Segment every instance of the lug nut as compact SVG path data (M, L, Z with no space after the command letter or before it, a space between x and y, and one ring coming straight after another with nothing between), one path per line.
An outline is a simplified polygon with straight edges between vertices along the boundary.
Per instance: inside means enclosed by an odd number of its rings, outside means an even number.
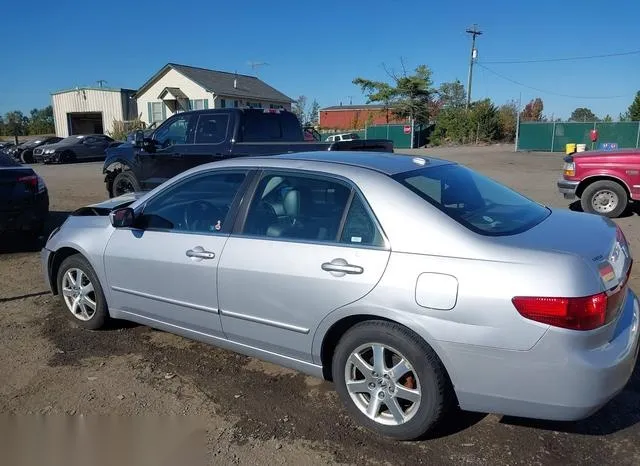
M368 386L370 389L374 389L375 388L375 384L372 382L368 384Z

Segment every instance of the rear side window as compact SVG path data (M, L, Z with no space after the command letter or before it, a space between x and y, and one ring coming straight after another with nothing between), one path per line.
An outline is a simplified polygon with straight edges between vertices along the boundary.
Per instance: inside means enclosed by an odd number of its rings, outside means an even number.
M196 144L200 144L204 143L211 144L217 144L223 142L226 137L229 118L229 114L213 114L209 115L203 115L199 117L196 130L195 141Z
M460 165L452 164L420 169L395 175L394 179L446 214L453 219L476 233L491 236L511 235L523 232L542 222L550 213L549 209L531 200L501 184Z
M20 164L7 155L0 153L0 167L16 167L20 166Z
M276 142L299 141L303 140L302 128L295 114L287 112L273 113L265 113L262 111L245 111L243 117L242 142Z

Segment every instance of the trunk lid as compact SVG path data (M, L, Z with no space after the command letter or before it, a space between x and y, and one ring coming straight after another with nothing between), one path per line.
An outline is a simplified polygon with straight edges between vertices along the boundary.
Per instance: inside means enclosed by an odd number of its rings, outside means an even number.
M617 287L620 283L625 281L632 261L630 249L624 236L615 223L605 217L560 209L552 209L552 213L544 221L525 232L515 235L501 238L501 242L521 248L549 252L558 252L572 254L582 257L601 277L604 291Z

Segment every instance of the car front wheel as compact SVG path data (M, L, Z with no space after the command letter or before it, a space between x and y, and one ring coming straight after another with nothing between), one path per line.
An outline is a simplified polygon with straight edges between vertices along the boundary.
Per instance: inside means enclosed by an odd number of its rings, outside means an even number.
M334 354L332 369L337 392L352 415L360 424L382 435L401 440L412 440L424 436L438 424L452 405L455 397L444 367L432 348L413 332L400 325L384 321L366 321L351 328L341 339Z
M583 211L590 213L602 215L611 218L617 218L626 210L628 202L628 196L624 187L615 181L607 180L599 180L587 186L581 196L581 204Z
M125 170L117 174L113 180L111 191L111 197L117 197L130 192L135 192L140 191L140 185L135 175L129 170Z
M87 260L77 253L65 259L58 270L57 279L57 286L59 295L67 311L67 316L74 322L82 327L93 330L103 327L109 319L106 301L102 288L95 272Z

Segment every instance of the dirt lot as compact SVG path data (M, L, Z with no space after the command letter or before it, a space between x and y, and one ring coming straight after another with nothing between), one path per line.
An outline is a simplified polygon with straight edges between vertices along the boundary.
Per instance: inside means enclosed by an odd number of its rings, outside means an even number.
M180 415L194 423L175 431L207 444L206 460L211 464L478 464L640 464L640 379L637 372L624 392L593 417L578 423L548 423L477 414L462 413L432 439L414 443L394 443L361 430L345 415L330 384L278 367L144 327L127 325L101 332L82 331L66 321L60 303L48 294L42 283L38 254L19 244L9 244L2 239L0 259L0 409L3 414L59 414L79 419L79 415L116 415L123 419L140 419L144 416ZM567 205L555 191L555 182L562 164L561 155L513 154L508 147L468 149L463 148L435 150L427 152L462 162L511 186L537 200L560 208ZM98 163L59 166L36 166L50 188L52 223L60 222L68 211L106 197ZM640 251L640 218L634 214L619 220L635 251ZM146 443L136 443L142 452L159 454L165 443L156 439L151 447ZM0 440L0 455L20 446L5 439ZM640 272L637 268L631 284L640 291ZM13 439L29 432L25 429L13 429ZM14 464L0 457L0 463Z

